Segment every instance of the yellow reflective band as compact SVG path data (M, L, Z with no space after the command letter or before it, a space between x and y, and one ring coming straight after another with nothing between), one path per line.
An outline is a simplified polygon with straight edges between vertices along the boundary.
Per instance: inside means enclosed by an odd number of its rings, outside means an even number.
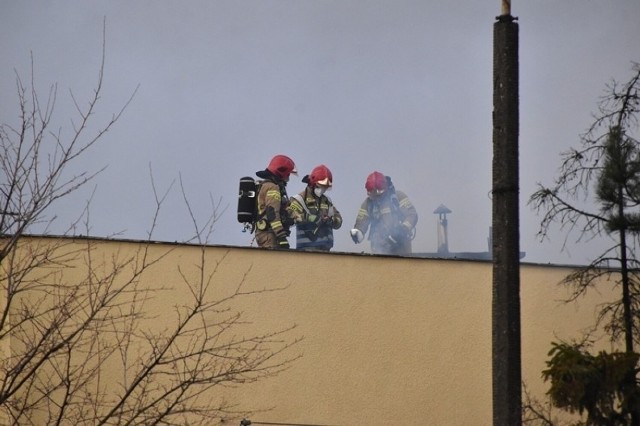
M279 190L268 190L266 194L267 197L277 200L281 200L281 195Z

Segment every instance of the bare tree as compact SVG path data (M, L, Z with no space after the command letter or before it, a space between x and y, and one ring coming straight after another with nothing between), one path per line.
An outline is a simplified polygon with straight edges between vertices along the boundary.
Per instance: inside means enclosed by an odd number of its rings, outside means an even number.
M536 398L532 396L527 387L526 384L523 384L523 408L522 406L523 415L522 424L530 426L565 426L557 418L554 412L553 404L549 401L542 402Z
M630 356L634 353L634 343L640 342L639 325L634 319L640 314L640 264L636 255L640 233L640 143L633 135L638 129L638 117L640 113L640 64L633 64L633 77L626 84L611 83L599 103L599 110L593 123L581 138L581 147L563 153L561 166L554 187L540 186L530 199L530 204L539 212L543 213L539 234L541 238L545 239L552 224L559 223L567 236L577 234L577 242L588 242L599 237L607 237L612 242L610 247L584 267L577 268L561 282L573 290L567 302L575 300L601 282L610 281L621 288L621 299L602 302L595 326L603 325L613 341L624 341L626 353ZM627 373L617 390L619 409L606 418L612 418L619 414L625 419L630 418L633 425L640 425L640 402L635 365L625 366ZM566 368L565 353L584 355L570 357L571 362L589 364L591 354L565 344L558 344L552 350L546 377L552 380L552 390L565 389L569 385L554 380L566 377L559 369ZM614 353L609 355L613 359L633 359ZM590 415L597 417L596 410L591 410ZM571 409L580 410L575 404ZM562 403L557 397L555 403Z
M572 300L577 298L604 276L613 277L618 276L623 288L624 298L604 307L600 320L608 319L608 326L614 340L624 335L628 351L633 349L632 334L638 337L637 326L631 324L632 312L638 312L637 296L628 292L638 293L635 283L638 267L635 252L638 244L639 216L636 211L640 204L638 181L640 177L640 146L632 134L637 129L640 110L640 98L638 94L640 83L640 65L635 64L634 75L624 86L613 82L599 103L599 112L593 124L581 139L582 147L562 154L562 164L554 187L539 185L539 189L532 195L529 202L539 212L543 213L539 235L544 240L552 224L559 223L567 236L577 234L577 242L583 241L588 242L597 237L605 236L611 239L612 245L585 267L566 277L564 283L574 287ZM598 206L599 210L589 209L589 201Z
M250 328L234 304L239 298L256 297L279 288L248 288L246 280L250 267L237 283L224 283L228 291L220 292L216 273L227 257L210 262L206 246L219 213L219 204L212 202L212 214L200 226L185 195L185 205L194 227L193 247L201 253L196 264L178 265L179 282L151 281L146 276L172 254L172 249L152 243L151 236L168 191L162 195L153 187L156 203L147 242L141 242L135 251L120 250L114 242L92 238L71 238L71 232L83 222L89 230L87 215L83 215L60 236L30 235L31 230L52 223L52 204L88 183L97 173L67 174L118 120L130 101L93 135L87 127L102 93L105 44L96 87L84 108L71 93L79 116L68 139L50 129L57 92L53 85L44 104L34 89L33 66L30 85L25 85L18 74L19 125L0 125L0 285L0 424L39 424L115 425L136 424L206 424L243 417L252 411L211 395L222 385L234 385L252 382L282 372L297 356L289 350L298 340L290 336L291 325L263 333ZM178 302L159 319L146 312L149 301L177 290L188 295L188 301Z

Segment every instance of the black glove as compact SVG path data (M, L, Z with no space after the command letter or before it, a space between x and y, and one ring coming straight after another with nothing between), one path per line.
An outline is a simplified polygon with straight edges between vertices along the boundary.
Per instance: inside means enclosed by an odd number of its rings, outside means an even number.
M320 226L322 220L320 216L312 214L309 214L307 217L308 222L315 224L316 226Z
M394 228L390 234L389 238L397 243L398 243L407 239L409 234L407 228L401 224L399 224Z
M328 216L324 216L321 220L321 225L327 226L329 227L333 226L333 217Z
M391 231L387 238L387 242L389 243L391 247L396 247L400 245L408 239L408 230L401 224L397 224Z
M294 225L295 223L294 219L291 217L287 216L285 217L281 217L281 223L282 223L284 227L290 227Z

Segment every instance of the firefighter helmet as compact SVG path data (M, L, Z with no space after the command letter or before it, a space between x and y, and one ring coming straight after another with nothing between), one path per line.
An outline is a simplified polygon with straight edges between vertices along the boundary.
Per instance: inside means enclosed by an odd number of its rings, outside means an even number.
M380 194L384 192L388 188L388 184L386 176L378 171L375 171L369 175L366 180L365 187L368 193L374 193Z
M291 174L297 174L296 166L292 159L284 155L275 155L271 160L268 166L267 165L267 170L276 176L282 179L288 179Z
M332 174L328 167L321 164L313 169L310 174L308 180L310 186L323 185L321 186L332 187Z

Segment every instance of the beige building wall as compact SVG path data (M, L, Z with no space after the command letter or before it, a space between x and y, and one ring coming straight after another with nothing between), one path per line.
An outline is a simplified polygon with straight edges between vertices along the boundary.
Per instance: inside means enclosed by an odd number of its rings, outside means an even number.
M302 355L289 369L274 377L234 389L223 389L225 397L245 408L258 411L248 417L255 423L327 425L492 425L492 356L491 335L492 263L482 261L418 259L335 253L309 253L214 246L206 248L204 258L211 268L216 265L215 279L216 295L227 294L243 282L247 290L286 288L238 299L236 307L256 329L273 330L296 325L289 338L303 338L290 352ZM556 284L571 271L567 268L523 264L521 270L522 376L532 394L543 399L546 387L541 378L551 340L571 340L594 323L596 304L613 297L608 284L574 304L560 302L568 293ZM172 306L188 296L177 268L195 278L201 250L198 246L154 244L152 254L166 256L143 276L146 283L171 289L160 292L145 308L156 317L156 325L171 318ZM139 242L100 242L98 253L107 258L116 252L123 256L140 248Z

